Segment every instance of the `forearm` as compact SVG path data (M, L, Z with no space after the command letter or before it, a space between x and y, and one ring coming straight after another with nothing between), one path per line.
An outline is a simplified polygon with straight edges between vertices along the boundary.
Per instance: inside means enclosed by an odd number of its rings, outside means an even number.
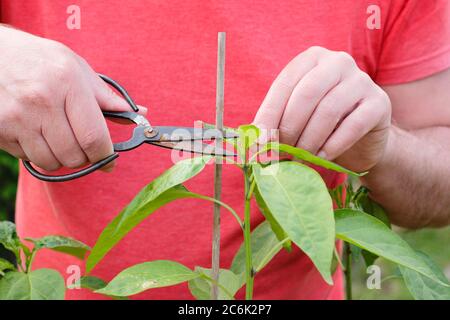
M437 127L410 131L406 131L393 127L383 159L372 169L368 175L362 178L362 183L371 190L370 196L386 209L392 222L403 227L418 228L427 226L436 227L450 224L450 127Z

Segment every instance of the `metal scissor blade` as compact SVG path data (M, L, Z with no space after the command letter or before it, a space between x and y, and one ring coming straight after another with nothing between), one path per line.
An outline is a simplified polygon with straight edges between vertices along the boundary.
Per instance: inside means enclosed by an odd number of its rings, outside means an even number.
M227 139L236 138L238 137L238 134L230 130L223 130L223 132L217 129L207 129L186 127L162 126L152 127L159 134L154 137L149 139L151 141L179 141L186 140L184 141L203 140L213 140L217 138Z
M236 157L237 155L233 152L228 151L220 147L217 147L213 144L206 144L199 141L181 141L177 142L165 141L163 142L147 142L149 143L158 146L171 149L206 155L220 156L227 157Z

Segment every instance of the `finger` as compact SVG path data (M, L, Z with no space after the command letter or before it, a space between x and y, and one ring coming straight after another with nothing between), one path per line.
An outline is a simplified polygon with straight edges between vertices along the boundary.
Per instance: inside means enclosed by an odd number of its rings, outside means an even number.
M31 133L27 137L20 139L19 143L26 156L27 159L37 166L45 170L49 171L53 171L61 168L61 163L57 160L44 138L40 135Z
M15 157L24 160L29 160L18 142L5 142L0 145L0 149L5 151Z
M333 160L340 156L349 149L357 142L371 131L377 132L376 131L385 129L389 125L388 121L383 121L386 113L384 109L384 104L380 103L377 99L369 99L364 101L350 114L344 119L340 125L327 141L318 153L319 156L326 159Z
M146 116L148 113L148 108L141 105L137 105L139 109L138 113L144 116Z
M82 80L75 80L75 85L70 89L66 98L66 114L76 139L87 157L90 163L95 163L105 158L113 153L113 148L110 136L107 128L106 121L102 114L99 106L88 83Z
M121 111L134 111L125 99L117 94L110 86L99 77L95 73L94 75L93 75L95 79L93 79L94 86L94 94L101 109L103 110L120 112ZM142 115L147 115L148 109L141 105L137 105L138 109L138 113ZM116 120L112 119L113 123Z
M280 140L284 143L294 145L297 141L318 103L328 92L340 82L341 78L341 73L336 67L327 63L323 63L318 65L303 77L296 86L288 100L283 116L279 125L280 133Z
M293 59L280 73L272 84L255 117L253 123L257 126L264 129L273 129L278 128L279 123L283 114L284 109L288 100L297 84L304 75L314 68L317 63L317 56L310 51L305 51Z
M133 111L130 105L120 96L105 82L99 77L95 74L93 74L94 79L93 80L93 86L95 98L97 99L98 104L102 110L115 111Z
M100 77L90 66L84 58L77 56L79 63L85 72L89 79L94 91L94 95L97 100L98 104L102 110L115 111L133 111L132 107L128 103L122 96L120 96L103 80ZM138 105L139 113L145 116L148 108Z
M54 108L55 112L53 115L49 114L46 119L47 123L42 128L42 134L53 153L57 159L64 167L73 168L77 168L84 165L89 161L78 142L71 128L63 108Z
M134 122L128 119L127 119L108 117L107 120L112 122L115 123L126 125L134 124ZM139 110L138 113L144 116L146 116L147 115L148 109L145 107L138 105Z
M100 77L91 67L86 60L81 57L77 55L78 62L84 71L84 75L87 76L91 86L93 89L94 95L101 109L111 111L131 111L132 109L128 103L120 96L104 81Z
M363 92L359 77L353 77L343 81L332 89L321 99L307 123L300 136L297 142L297 147L308 150L314 154L318 152L321 147L336 128L340 121L353 111L359 102L363 97Z

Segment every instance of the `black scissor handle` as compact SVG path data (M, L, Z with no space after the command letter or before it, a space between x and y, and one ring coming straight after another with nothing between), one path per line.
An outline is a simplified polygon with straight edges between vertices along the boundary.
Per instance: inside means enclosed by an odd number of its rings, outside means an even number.
M83 169L69 174L53 176L44 174L36 170L29 161L24 160L22 161L24 166L31 175L38 179L49 182L63 182L73 180L87 175L103 167L120 156L116 152L111 155ZM101 79L117 90L135 112L139 111L137 106L124 88L114 80L102 74L98 74ZM128 112L108 112L104 111L103 113L105 117L112 117L129 119L139 125L134 119L140 119L136 113Z
M121 86L121 85L111 78L107 76L102 74L98 74L99 77L105 82L110 85L119 92L122 97L123 97L133 110L133 111L138 113L139 109L137 106L134 101L128 93L125 88Z
M63 182L73 180L87 175L103 167L120 156L118 153L113 153L113 154L104 159L97 162L88 167L73 173L62 175L57 176L47 175L40 172L35 169L29 161L22 160L24 166L31 175L40 180L48 182Z

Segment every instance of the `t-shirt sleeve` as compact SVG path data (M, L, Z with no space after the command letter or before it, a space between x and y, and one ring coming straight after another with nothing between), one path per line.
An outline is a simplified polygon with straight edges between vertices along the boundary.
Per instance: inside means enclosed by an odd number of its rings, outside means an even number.
M412 81L432 75L450 67L450 0L413 0L397 1L393 0L392 4L398 7L391 9L386 19L382 48L380 53L375 81L382 85L403 83Z

